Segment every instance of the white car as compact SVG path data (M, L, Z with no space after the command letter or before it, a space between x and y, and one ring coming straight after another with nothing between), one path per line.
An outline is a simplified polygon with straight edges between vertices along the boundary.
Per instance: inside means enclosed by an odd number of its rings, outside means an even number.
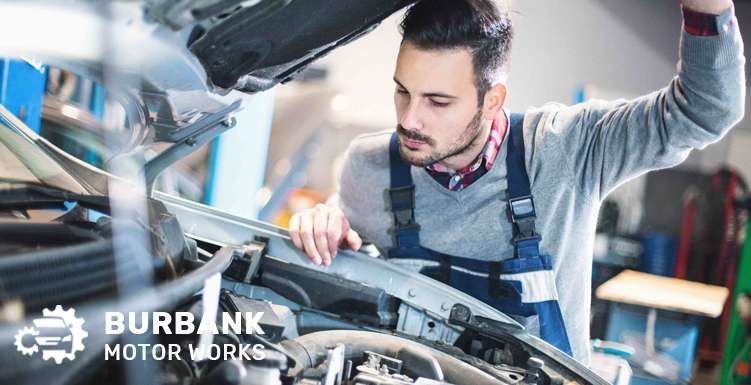
M139 156L152 143L170 143L168 148L135 171L126 167L118 178L75 159L25 127L22 122L0 107L0 160L0 189L0 300L21 303L28 318L0 320L0 384L118 384L139 383L186 384L450 384L459 385L524 384L607 384L604 380L568 356L530 334L509 316L440 282L361 253L344 251L331 268L316 267L292 245L286 230L262 222L236 217L196 203L151 191L155 179L165 168L233 126L232 113L243 107L245 96L288 80L314 60L371 30L382 20L413 0L163 0L98 2L82 1L0 2L0 35L0 56L23 58L69 69L102 82L123 107L126 125L115 130L127 136L128 151L122 162ZM105 345L117 343L197 343L197 335L163 336L105 335L105 312L189 311L199 315L207 300L195 295L201 291L218 302L220 312L264 312L264 335L217 335L214 342L264 344L266 360L202 361L183 356L176 360L104 361ZM59 304L74 305L88 333L83 351L61 364L19 354L13 345L13 335L41 310ZM222 294L205 288L220 273ZM145 186L126 180L120 176L140 176Z

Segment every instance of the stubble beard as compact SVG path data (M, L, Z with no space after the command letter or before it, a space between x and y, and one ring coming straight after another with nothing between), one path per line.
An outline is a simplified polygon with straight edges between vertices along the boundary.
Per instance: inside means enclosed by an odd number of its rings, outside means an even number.
M482 111L478 110L466 127L463 131L461 136L451 145L444 149L436 149L423 156L418 155L404 145L399 146L400 156L408 163L417 167L426 167L433 164L455 156L460 155L470 150L477 141L482 131ZM401 125L397 125L397 132L411 139L422 141L430 148L435 148L436 144L434 139L406 130Z

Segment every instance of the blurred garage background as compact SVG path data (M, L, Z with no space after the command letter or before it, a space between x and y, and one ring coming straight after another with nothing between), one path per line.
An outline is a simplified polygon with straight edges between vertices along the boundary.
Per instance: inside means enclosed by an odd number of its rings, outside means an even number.
M594 257L592 335L598 355L593 363L602 374L614 378L624 360L630 361L634 384L749 383L749 339L744 321L744 298L751 290L751 239L748 243L751 202L747 183L751 180L751 116L748 105L746 118L723 141L691 155L688 161L674 169L650 173L621 187L603 204ZM337 166L350 140L360 134L395 127L392 76L400 37L396 28L402 14L396 14L367 36L329 55L288 83L252 97L249 107L236 116L239 128L231 130L161 175L157 189L220 208L241 216L254 217L286 226L290 214L324 201L335 191ZM675 74L681 16L675 1L633 0L576 0L557 2L527 0L513 2L516 32L513 52L508 107L513 112L550 102L573 104L592 98L632 98L663 87ZM30 62L2 60L0 102L51 141L77 157L101 167L118 155L128 144L104 138L104 133L124 120L124 114L100 86L76 74ZM751 1L736 1L736 11L746 43L751 42ZM670 304L637 302L629 294L647 287L660 291ZM697 287L688 281L713 285ZM682 299L688 292L696 301Z

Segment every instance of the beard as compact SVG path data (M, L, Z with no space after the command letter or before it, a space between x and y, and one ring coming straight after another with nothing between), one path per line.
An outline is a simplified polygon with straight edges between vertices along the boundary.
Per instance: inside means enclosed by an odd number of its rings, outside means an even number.
M428 154L420 154L416 151L410 149L403 145L399 146L400 154L404 161L416 167L426 167L442 160L465 153L470 149L477 140L482 131L482 111L478 109L476 113L457 139L452 143L441 148L439 146L434 139L419 133L407 130L398 124L396 129L397 133L409 139L420 141L424 143L430 149Z

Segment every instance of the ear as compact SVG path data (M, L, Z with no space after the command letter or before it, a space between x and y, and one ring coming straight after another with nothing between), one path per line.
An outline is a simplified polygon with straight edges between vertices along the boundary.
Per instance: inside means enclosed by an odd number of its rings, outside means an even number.
M482 115L484 120L485 119L491 120L495 118L505 103L507 92L506 84L501 83L497 83L490 88L485 94Z

